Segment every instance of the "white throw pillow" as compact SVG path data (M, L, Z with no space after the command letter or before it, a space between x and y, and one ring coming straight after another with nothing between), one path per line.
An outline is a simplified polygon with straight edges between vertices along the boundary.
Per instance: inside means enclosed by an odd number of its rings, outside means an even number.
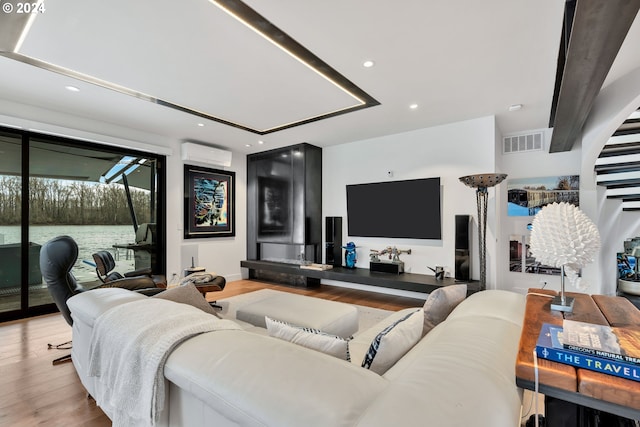
M316 329L291 325L287 323L265 316L265 322L269 336L285 340L304 347L319 351L344 360L350 361L348 345L348 340L338 336L329 334Z
M369 369L381 375L383 374L401 358L422 338L422 334L424 319L424 311L419 309L410 313L387 327L374 338L362 363L362 367Z

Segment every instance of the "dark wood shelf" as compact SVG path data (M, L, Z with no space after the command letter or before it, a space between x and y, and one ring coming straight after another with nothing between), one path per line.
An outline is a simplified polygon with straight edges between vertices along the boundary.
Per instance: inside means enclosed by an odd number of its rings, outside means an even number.
M465 282L459 282L452 278L446 278L436 281L435 276L411 273L403 273L397 274L378 272L372 272L368 269L360 268L351 269L342 267L335 267L331 269L321 271L317 270L301 269L299 265L283 263L253 260L242 260L241 267L249 268L251 276L251 270L265 271L296 276L301 276L319 280L323 279L362 284L388 288L418 292L429 293L441 287L462 283L468 283L468 295L478 291L479 282L475 281Z

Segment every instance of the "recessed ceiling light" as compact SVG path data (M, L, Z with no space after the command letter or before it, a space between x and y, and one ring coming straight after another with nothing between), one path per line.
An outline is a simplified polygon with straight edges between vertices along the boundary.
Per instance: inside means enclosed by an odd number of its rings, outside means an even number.
M375 65L374 61L370 60L367 60L363 62L363 66L366 68L370 68L374 66Z
M249 144L245 144L245 147L249 148L250 147L253 145Z
M508 111L517 111L521 109L522 109L523 105L521 104L513 104L508 107Z
M204 127L205 126L204 123L198 123L197 126L200 127Z
M418 108L418 104L414 103L415 104L412 104L408 107L411 109L416 109Z
M263 140L259 140L258 143L258 144L263 145L265 142Z
M78 92L81 90L78 87L70 85L66 86L65 85L65 90L66 89L72 92Z

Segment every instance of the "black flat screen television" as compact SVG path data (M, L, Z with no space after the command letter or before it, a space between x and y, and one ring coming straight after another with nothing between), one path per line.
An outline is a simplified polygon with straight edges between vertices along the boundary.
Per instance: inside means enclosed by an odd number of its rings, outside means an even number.
M441 224L441 194L440 178L428 178L408 180L350 185L346 185L348 236L422 239L433 239L438 240L442 239Z

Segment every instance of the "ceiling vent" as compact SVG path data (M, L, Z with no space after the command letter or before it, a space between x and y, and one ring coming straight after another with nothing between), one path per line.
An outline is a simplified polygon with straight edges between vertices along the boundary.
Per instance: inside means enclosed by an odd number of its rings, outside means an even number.
M508 136L503 138L503 154L516 153L534 151L540 151L544 149L544 132L540 131L538 132Z

